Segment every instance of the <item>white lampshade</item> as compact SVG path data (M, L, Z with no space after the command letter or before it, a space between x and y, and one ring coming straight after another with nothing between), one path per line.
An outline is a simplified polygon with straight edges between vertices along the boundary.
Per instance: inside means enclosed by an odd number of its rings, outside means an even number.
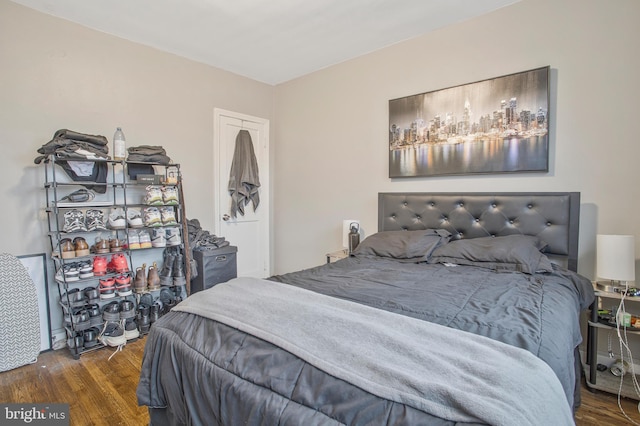
M353 223L357 223L358 228L359 230L360 225L360 221L358 220L343 220L343 226L342 230L343 240L343 248L347 249L349 246L349 239L348 235L350 231L352 222Z
M631 235L597 235L597 277L614 281L635 281L635 238Z

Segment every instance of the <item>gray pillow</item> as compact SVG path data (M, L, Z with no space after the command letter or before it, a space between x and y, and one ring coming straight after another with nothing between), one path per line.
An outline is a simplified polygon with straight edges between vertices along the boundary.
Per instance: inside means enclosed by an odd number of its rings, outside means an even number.
M436 247L449 241L451 235L448 231L440 229L425 229L427 230L403 231L385 231L374 234L364 239L357 247L352 254L357 257L386 257L396 259L404 259L418 262L421 261L426 261Z
M437 248L429 259L429 263L447 263L476 266L495 270L516 271L532 274L539 272L553 272L553 267L549 259L541 251L548 245L536 236L513 235L499 237L487 237L471 239L465 239L452 241L445 245Z

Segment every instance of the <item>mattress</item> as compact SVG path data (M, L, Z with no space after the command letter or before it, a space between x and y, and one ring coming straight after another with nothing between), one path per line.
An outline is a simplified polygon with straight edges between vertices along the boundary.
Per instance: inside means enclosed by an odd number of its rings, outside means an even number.
M191 313L175 311L163 316L153 327L148 337L137 394L139 404L150 406L151 424L428 424L445 425L478 423L451 420L375 394L338 377L276 345L225 323ZM567 401L561 403L574 407L578 380L574 354L581 341L579 313L593 301L593 291L588 279L555 265L552 272L528 274L463 265L404 261L379 257L351 257L338 262L288 274L273 276L271 280L347 301L486 337L527 351L546 363L558 378Z

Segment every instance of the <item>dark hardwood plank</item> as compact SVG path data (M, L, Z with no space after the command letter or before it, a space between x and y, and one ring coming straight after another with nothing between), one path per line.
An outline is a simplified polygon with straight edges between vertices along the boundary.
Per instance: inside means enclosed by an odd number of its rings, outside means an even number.
M0 402L70 403L70 425L128 425L135 426L148 424L149 420L147 408L138 406L135 392L139 375L145 338L129 343L109 360L116 348L104 348L84 354L76 361L67 349L46 352L40 355L36 363L5 372L0 373Z
M114 348L105 348L84 354L76 361L66 349L42 353L36 363L5 372L0 373L0 402L70 403L71 425L130 425L134 426L148 424L149 418L146 407L138 407L135 394L145 342L145 338L129 343L109 360ZM621 399L622 407L633 422L626 418L618 408L617 396L598 391L592 392L583 386L582 395L582 404L575 417L577 426L623 425L640 424L640 416L637 402L630 399Z

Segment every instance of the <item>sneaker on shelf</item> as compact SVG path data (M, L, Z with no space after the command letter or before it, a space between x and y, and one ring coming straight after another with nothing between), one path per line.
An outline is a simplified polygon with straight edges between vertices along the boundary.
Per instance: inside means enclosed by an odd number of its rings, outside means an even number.
M144 209L144 225L147 227L157 227L162 226L162 218L159 209L155 207L148 207Z
M86 213L86 223L88 231L107 230L104 214L103 210L93 209L89 209Z
M150 305L141 302L137 308L136 319L135 319L139 329L140 333L145 334L149 332L150 328Z
M67 343L69 347L69 348L74 349L74 353L77 353L82 350L82 349L84 345L84 338L83 333L80 333L76 335L68 338Z
M136 208L128 208L127 211L127 222L130 228L138 228L144 226L143 220L140 209Z
M90 278L94 276L93 269L93 264L91 260L86 260L78 263L79 274L79 278L81 279L85 279Z
M120 321L120 304L116 301L112 301L104 306L102 314L104 321Z
M91 327L90 318L88 311L83 308L78 308L70 314L65 315L65 323L69 326L73 326L74 331L82 331L87 329Z
M123 229L126 227L127 221L126 221L124 209L120 207L116 207L111 210L108 221L109 228L114 229Z
M134 318L136 313L135 312L135 305L133 301L129 300L122 300L120 303L120 317L119 317L121 320L126 319Z
M89 304L87 307L87 311L89 312L91 325L93 326L102 325L103 321L104 321L103 318L102 313L98 304Z
M79 280L79 271L76 264L66 264L59 268L55 275L55 279L60 282L73 282Z
M85 298L86 298L86 303L93 304L97 303L99 300L99 289L95 287L90 286L83 289L83 293Z
M126 340L130 340L138 338L140 334L138 328L135 318L129 318L125 320L124 329L124 333Z
M177 221L175 213L174 207L170 206L167 206L159 208L161 216L162 225L164 226L168 226L177 225Z
M152 185L146 186L146 194L144 198L144 204L148 205L155 206L163 205L163 198L162 191L160 186Z
M85 223L85 218L84 214L81 210L75 209L65 211L64 215L64 219L63 232L69 233L74 232L79 232L88 230Z
M162 189L163 201L164 205L177 205L179 204L178 193L177 188L174 186L164 186L166 187L162 187Z
M151 243L153 247L166 247L167 242L166 239L166 234L165 229L161 228L155 228L152 230Z
M59 242L60 247L61 257L64 259L74 258L76 256L75 251L75 247L72 242L70 238L64 238Z
M77 308L84 306L85 302L86 302L86 298L83 292L79 289L70 289L65 293L61 296L61 300L62 304L66 307Z
M99 280L99 285L100 299L103 300L114 298L116 296L115 279L111 277L112 278L107 278Z
M124 329L122 325L118 322L107 322L104 327L98 339L106 346L116 347L120 347L126 344L126 338L124 334Z
M140 238L138 232L133 230L129 230L127 234L128 238L128 249L133 250L140 249L141 247Z
M150 248L153 246L152 243L151 238L149 234L146 230L143 230L138 233L139 238L140 248L144 249L146 248Z
M76 257L88 256L90 253L89 247L86 241L83 237L75 237L73 241L75 254Z
M107 270L111 269L117 273L122 274L126 272L129 272L129 268L126 257L121 253L116 253L112 255L111 260L107 266Z
M119 296L127 296L132 294L131 283L131 276L122 274L115 278L116 287L116 291Z
M100 330L95 327L91 327L83 332L84 343L84 347L88 349L94 347L98 344L98 335L99 337Z
M93 260L93 274L96 276L101 276L106 275L107 271L107 261L106 257L102 256L96 256Z
M166 241L168 246L177 246L181 244L182 242L179 228L176 227L166 228Z

